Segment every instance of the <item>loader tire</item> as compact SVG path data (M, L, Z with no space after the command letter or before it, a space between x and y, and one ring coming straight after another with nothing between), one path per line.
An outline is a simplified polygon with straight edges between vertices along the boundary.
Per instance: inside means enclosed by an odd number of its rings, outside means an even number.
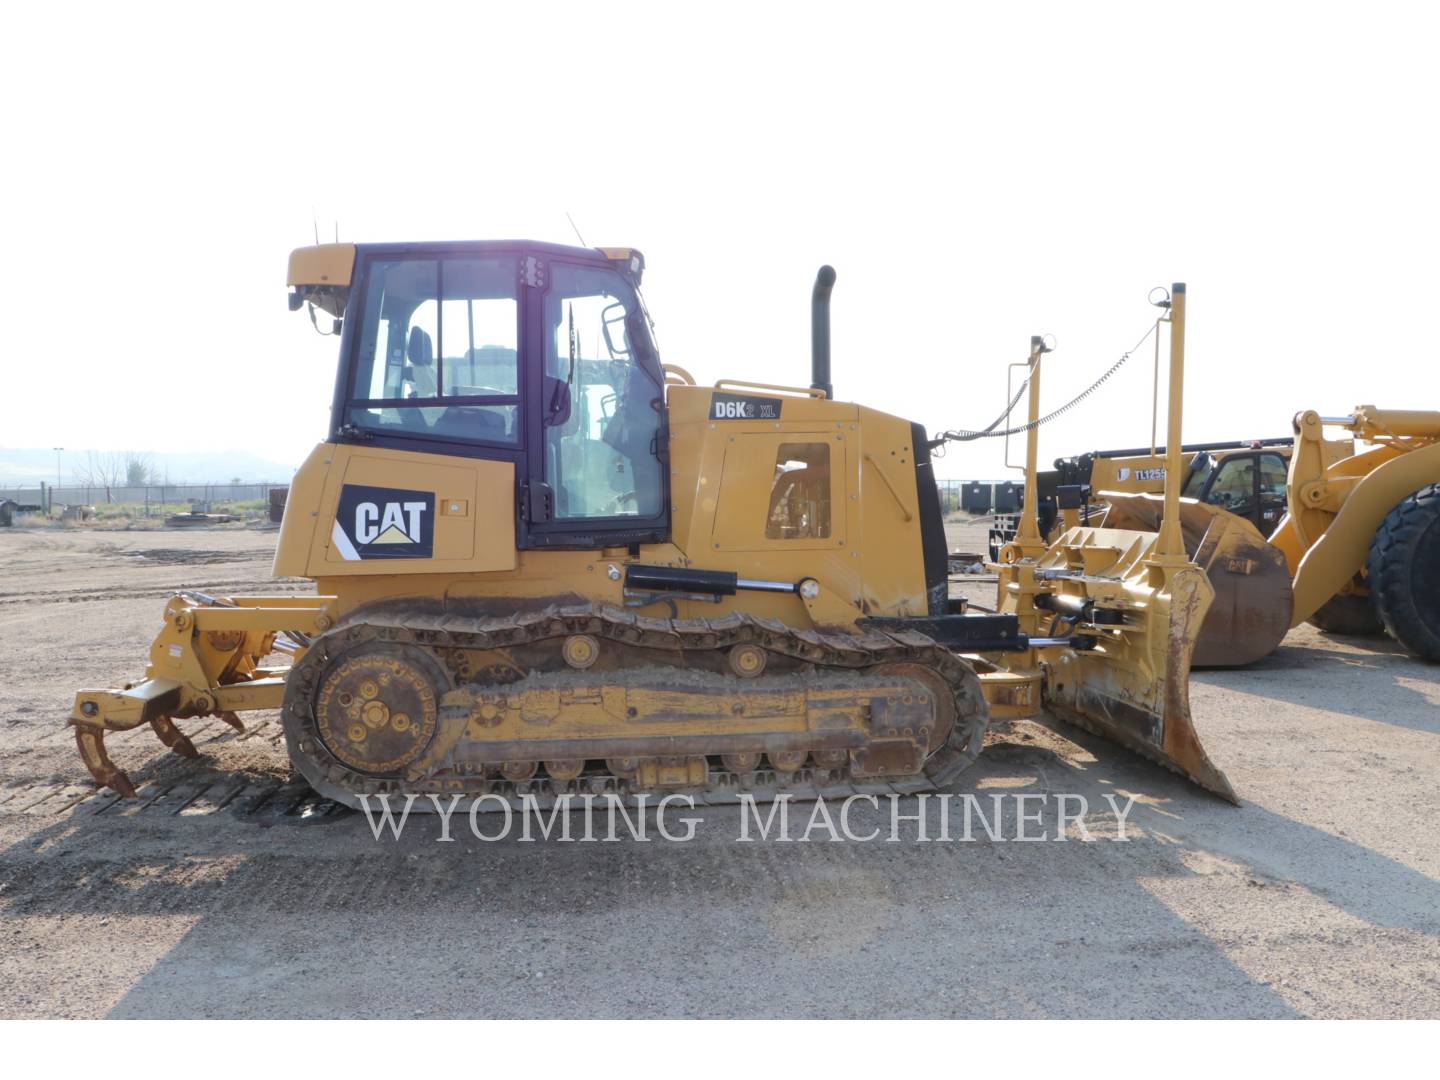
M1352 636L1378 636L1386 631L1369 595L1338 594L1321 606L1307 621L1324 632Z
M1369 553L1367 571L1374 605L1387 632L1410 653L1429 662L1440 662L1440 484L1431 484L1407 497L1391 510L1377 531Z

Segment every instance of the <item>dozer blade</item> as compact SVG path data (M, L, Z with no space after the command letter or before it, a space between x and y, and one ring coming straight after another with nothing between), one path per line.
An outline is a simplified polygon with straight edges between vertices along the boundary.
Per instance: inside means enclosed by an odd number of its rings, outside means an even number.
M1290 577L1282 551L1268 543L1250 521L1208 504L1182 498L1180 502L1181 529L1187 554L1208 576L1215 596L1197 637L1191 663L1195 667L1233 667L1248 664L1271 654L1290 629L1293 599ZM1163 496L1106 492L1095 497L1109 506L1103 524L1108 528L1155 531L1159 529L1164 507Z
M1068 531L1037 561L1041 578L1062 593L1083 597L1111 615L1094 625L1076 628L1096 638L1095 648L1062 652L1052 660L1046 678L1048 703L1062 718L1129 748L1177 772L1232 803L1239 801L1226 775L1211 763L1192 722L1188 693L1192 653L1213 594L1205 574L1193 565L1168 566L1155 559L1156 533L1079 526Z

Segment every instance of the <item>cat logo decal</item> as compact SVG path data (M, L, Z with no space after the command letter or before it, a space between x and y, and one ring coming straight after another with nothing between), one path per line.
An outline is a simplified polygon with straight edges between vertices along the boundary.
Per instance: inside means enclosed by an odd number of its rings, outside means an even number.
M432 558L435 502L435 493L346 484L343 488L331 535L332 545L345 561L396 558Z

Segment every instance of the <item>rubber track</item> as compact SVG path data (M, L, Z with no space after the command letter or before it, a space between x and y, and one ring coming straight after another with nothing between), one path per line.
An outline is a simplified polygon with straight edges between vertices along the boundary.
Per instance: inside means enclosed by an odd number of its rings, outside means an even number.
M1376 609L1388 633L1414 656L1433 662L1440 662L1440 595L1418 596L1415 585L1416 561L1421 557L1418 547L1427 531L1440 529L1440 484L1431 484L1408 496L1390 511L1377 531L1367 561L1367 573ZM1440 580L1440 568L1430 568L1431 581Z
M738 802L742 792L760 801L786 794L798 799L841 798L854 794L912 793L942 788L954 782L978 757L989 718L978 679L970 665L926 636L912 631L852 634L796 630L776 620L733 614L714 619L673 620L642 616L613 606L575 605L493 619L423 613L360 617L324 633L295 665L289 677L283 718L290 754L320 794L357 808L359 795L438 794L447 802L454 793L470 799L494 795L515 809L523 809L526 795L545 809L561 796L616 795L628 806L638 805L637 795L659 798L656 792L630 792L627 780L608 774L589 774L561 783L542 776L522 783L471 775L427 777L418 781L382 780L356 773L333 761L322 762L299 751L301 738L318 741L306 688L315 686L329 658L373 640L430 649L508 649L582 633L626 646L675 652L722 651L747 642L819 667L845 671L896 661L927 665L947 682L955 696L958 717L946 744L926 759L923 775L891 779L851 778L847 768L829 770L807 767L788 775L765 769L742 775L711 768L711 785L700 792L684 791L704 803ZM483 802L481 809L501 811L498 799ZM415 809L433 809L429 799L419 799Z

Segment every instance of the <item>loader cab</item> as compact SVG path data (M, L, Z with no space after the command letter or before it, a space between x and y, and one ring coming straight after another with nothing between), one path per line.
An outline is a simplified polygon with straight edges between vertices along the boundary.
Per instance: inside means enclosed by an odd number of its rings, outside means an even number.
M585 249L533 243L492 242L469 244L357 245L342 333L342 356L332 408L331 441L449 456L507 461L514 465L517 548L608 546L665 540L669 530L663 377L649 319L638 290L644 258L629 249Z
M1286 486L1288 469L1285 457L1276 450L1217 454L1201 451L1192 460L1190 473L1182 494L1220 508L1252 522L1262 534L1269 536L1285 513L1287 504Z

